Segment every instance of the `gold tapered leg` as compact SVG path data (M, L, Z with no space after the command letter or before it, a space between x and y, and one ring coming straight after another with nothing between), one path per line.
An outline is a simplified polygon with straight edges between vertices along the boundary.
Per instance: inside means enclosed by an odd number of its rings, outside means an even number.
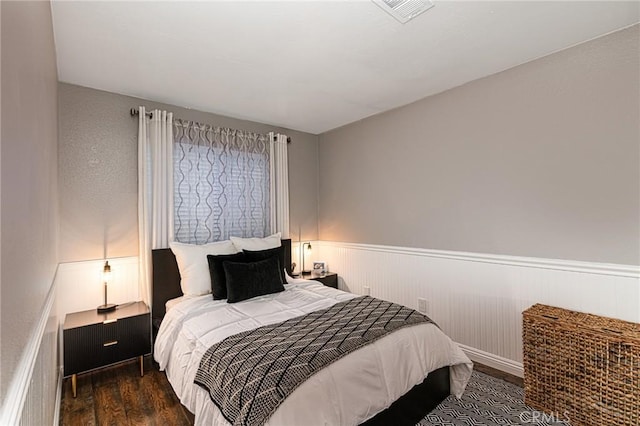
M74 399L77 395L77 375L75 374L73 374L71 378L72 382L72 392Z
M144 357L142 356L139 357L140 367L140 372L141 378L144 374L143 361Z

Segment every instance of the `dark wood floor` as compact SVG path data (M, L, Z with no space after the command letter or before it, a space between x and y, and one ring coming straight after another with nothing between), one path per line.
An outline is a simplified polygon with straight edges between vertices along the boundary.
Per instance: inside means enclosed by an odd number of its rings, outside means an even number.
M79 376L77 380L77 398L73 398L70 379L66 379L63 385L63 391L60 416L62 425L194 425L194 416L180 404L168 381L164 372L160 372L156 364L148 357L145 357L145 375L140 377L137 361L127 363ZM475 363L474 369L523 387L522 379L480 364Z
M139 365L136 360L87 374L79 375L77 379L77 397L73 398L70 379L64 379L60 418L63 425L192 425L195 417L180 404L168 381L164 372L160 372L156 364L151 361L150 357L145 357L145 374L140 378Z

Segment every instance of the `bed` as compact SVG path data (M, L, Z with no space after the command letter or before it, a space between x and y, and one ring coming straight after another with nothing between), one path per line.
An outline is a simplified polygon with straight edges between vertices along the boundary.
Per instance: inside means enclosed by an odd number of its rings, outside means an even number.
M314 374L287 397L265 424L269 425L360 424L372 425L397 424L414 425L439 403L450 394L461 395L471 374L472 363L452 341L434 324L421 324L400 329L347 355ZM229 423L204 389L194 383L198 365L204 354L210 346L236 333L283 321L354 299L359 296L324 286L316 281L288 278L284 292L262 296L234 304L212 299L211 295L184 298L180 288L180 275L174 254L170 249L153 250L153 295L154 357L167 377L182 404L195 415L195 424L214 424L225 425ZM281 240L285 250L285 269L291 274L291 240Z

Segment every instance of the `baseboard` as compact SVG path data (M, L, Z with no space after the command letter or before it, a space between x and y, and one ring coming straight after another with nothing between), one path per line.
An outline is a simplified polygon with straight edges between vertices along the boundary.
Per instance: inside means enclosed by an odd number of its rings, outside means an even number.
M510 374L519 377L524 377L524 371L522 363L507 359L484 351L461 344L457 344L462 350L471 360Z
M60 417L61 403L63 384L63 366L60 366L58 375L56 396L54 416L53 422L53 426L58 426L60 423Z

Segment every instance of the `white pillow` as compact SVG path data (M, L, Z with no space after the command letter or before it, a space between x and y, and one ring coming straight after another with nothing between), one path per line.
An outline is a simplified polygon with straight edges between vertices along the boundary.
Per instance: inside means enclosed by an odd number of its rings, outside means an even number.
M279 247L281 246L281 233L279 232L264 238L243 238L230 236L230 240L237 249L238 251L247 250L255 251L262 250Z
M207 257L208 254L217 255L238 253L238 251L230 240L223 241L200 245L187 244L176 242L170 242L169 245L176 258L181 278L181 288L184 295L189 296L194 296L206 294L211 292L211 281Z

